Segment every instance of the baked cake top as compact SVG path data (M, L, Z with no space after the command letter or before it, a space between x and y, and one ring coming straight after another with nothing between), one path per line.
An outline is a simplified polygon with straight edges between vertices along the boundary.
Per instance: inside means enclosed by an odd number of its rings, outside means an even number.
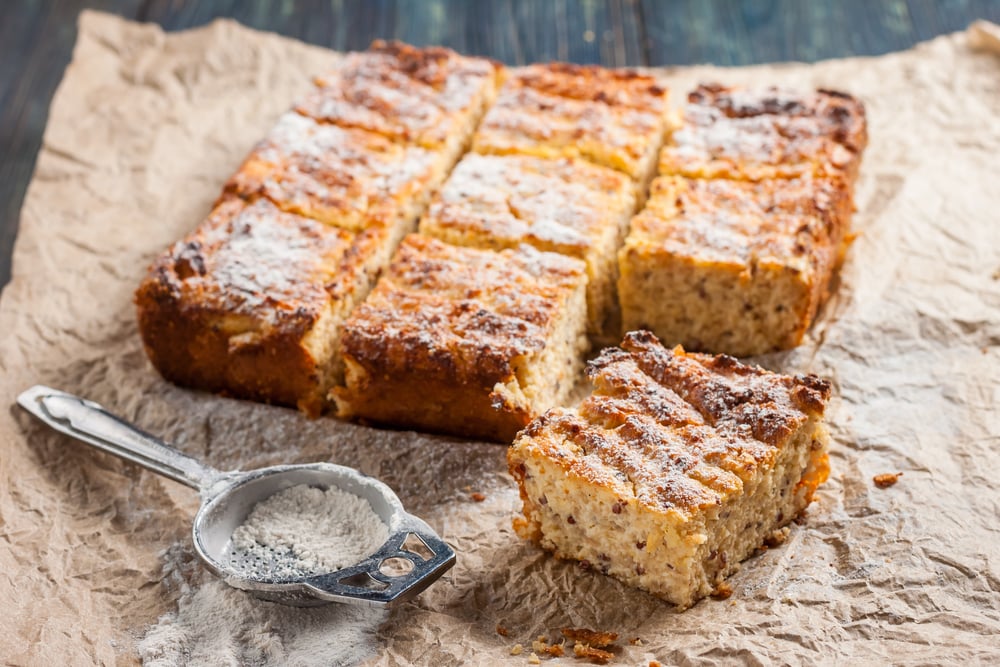
M432 203L421 224L421 230L447 238L466 235L485 236L500 246L511 247L524 242L538 247L581 256L603 236L609 227L617 229L622 218L630 213L634 205L631 182L627 177L616 171L571 158L552 160L520 155L500 156L469 153L457 166Z
M320 123L295 113L285 113L263 140L257 144L238 171L227 183L225 193L245 197L266 196L285 210L305 215L350 230L359 230L374 225L392 225L400 208L432 182L438 169L439 156L423 148L398 144L379 134Z
M677 177L660 177L654 181L646 208L632 219L628 245L652 253L664 253L708 261L733 263L746 266L763 262L774 262L806 272L819 259L826 259L834 253L845 231L851 206L850 195L841 180L828 178L770 179L755 182L721 179L700 180Z
M686 353L682 348L665 349L649 331L627 333L621 349L606 349L587 369L595 391L575 410L555 409L530 424L521 435L537 452L584 480L607 486L627 502L633 499L655 511L669 513L682 520L742 492L744 484L775 463L777 455L807 420L822 416L831 391L829 383L814 376L783 376L741 363L734 358ZM805 479L810 496L822 479Z
M248 204L234 197L220 203L198 228L155 260L140 292L146 297L170 299L188 313L201 313L220 318L221 326L238 329L263 328L269 332L303 333L321 314L331 299L341 299L351 293L371 246L380 242L374 232L356 235L279 209L266 198Z
M703 84L689 95L682 126L675 131L660 155L660 173L707 178L723 177L755 180L763 178L845 173L852 178L867 140L864 106L849 95L828 91L799 93L773 88L750 90Z
M368 51L348 54L337 69L315 80L316 88L295 108L298 112L325 122L377 132L394 139L434 148L445 145L450 137L461 133L486 96L492 95L503 67L487 59L462 56L449 49L440 47L417 48L402 43L375 40Z
M498 252L452 246L427 237L412 234L404 240L388 270L365 301L354 312L344 327L343 348L350 356L370 369L406 369L409 373L425 371L438 377L449 377L491 388L495 383L512 377L523 357L539 351L548 344L557 319L574 289L584 280L584 264L579 260L526 247Z
M629 70L609 70L598 67L555 63L546 65L533 65L513 71L502 86L495 102L483 119L474 141L474 150L486 153L522 153L548 157L582 157L598 164L616 169L634 177L639 177L643 159L660 141L665 130L668 105L668 90L652 77Z

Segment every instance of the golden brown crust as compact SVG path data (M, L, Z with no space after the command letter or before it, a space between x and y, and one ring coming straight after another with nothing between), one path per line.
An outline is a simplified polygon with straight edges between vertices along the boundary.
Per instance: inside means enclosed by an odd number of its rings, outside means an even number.
M716 85L703 85L690 94L682 126L675 131L660 155L660 172L699 178L734 178L752 180L806 176L843 175L850 184L854 180L867 139L864 107L860 102L843 93L824 90L802 94L771 88L756 90L729 88Z
M149 358L165 378L179 384L278 404L297 405L314 414L321 409L323 364L328 360L315 358L302 342L335 302L351 300L362 282L366 258L374 252L377 242L368 232L360 237L278 209L265 198L248 205L237 198L221 201L202 225L155 260L136 294L140 330Z
M393 226L401 224L410 199L423 197L430 187L439 180L443 167L439 156L420 147L400 145L381 135L357 129L347 129L320 123L295 113L287 113L281 117L265 139L258 144L226 185L223 197L234 195L249 199L264 195L285 210L353 231L375 226Z
M533 416L530 404L511 402L502 390L505 385L517 383L522 363L550 343L553 325L565 305L567 293L583 284L583 264L577 260L524 247L499 253L451 246L429 238L411 235L402 243L390 267L366 301L357 308L345 326L342 344L348 367L348 387L335 392L342 414L411 427L507 441Z
M706 180L667 176L655 180L645 209L632 220L630 242L650 252L662 252L711 261L737 263L751 271L754 263L781 263L802 272L817 272L820 277L818 283L825 285L834 266L850 224L851 196L842 178L767 179L762 181L748 182L723 179Z
M473 147L477 152L502 154L519 153L548 157L582 157L600 165L621 171L636 179L644 179L647 156L659 146L665 131L668 93L654 78L631 71L613 71L591 66L577 66L555 63L521 68L508 77L478 130Z
M298 112L324 122L376 132L400 141L416 143L429 148L438 148L447 144L478 112L485 100L490 99L503 67L490 60L462 56L449 49L438 47L418 48L397 42L378 41L373 43L369 51L349 54L339 68L316 80L317 88L295 107Z
M588 374L596 390L575 411L553 410L530 424L519 436L544 458L555 462L573 477L607 488L619 487L623 503L632 498L653 511L674 511L690 515L721 504L742 491L743 483L774 462L779 451L809 418L821 417L831 392L829 383L814 376L783 376L744 364L731 357L687 353L680 347L667 351L650 332L630 332L619 349L607 349L588 366ZM508 457L514 479L523 481L524 470L515 454ZM524 507L529 520L533 499L526 499Z

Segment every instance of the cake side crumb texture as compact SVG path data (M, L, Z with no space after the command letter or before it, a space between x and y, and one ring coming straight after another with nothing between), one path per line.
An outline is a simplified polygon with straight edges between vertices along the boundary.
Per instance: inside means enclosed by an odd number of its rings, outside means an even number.
M631 332L620 347L605 350L587 369L594 391L577 409L558 408L533 421L518 437L508 452L509 469L520 487L524 516L514 521L517 532L555 554L658 595L684 608L710 593L749 556L784 529L811 501L816 489L828 476L827 437L822 421L831 386L815 376L782 376L740 363L732 357L702 355L667 349L649 332Z

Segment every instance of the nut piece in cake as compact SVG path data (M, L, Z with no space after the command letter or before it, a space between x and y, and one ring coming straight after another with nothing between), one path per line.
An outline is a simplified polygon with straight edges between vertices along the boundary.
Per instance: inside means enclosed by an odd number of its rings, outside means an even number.
M264 195L285 210L354 232L374 226L388 227L397 241L413 229L432 192L446 176L446 167L440 155L417 146L398 144L379 134L320 123L295 113L287 113L281 117L265 139L258 144L226 186L224 196L236 195L249 199Z
M198 228L155 260L136 294L139 327L149 359L165 378L178 384L250 399L295 406L314 416L321 411L329 388L342 372L337 343L340 327L355 303L365 296L373 280L386 242L384 230L370 230L356 234L280 210L266 198L249 204L236 198L221 202Z
M599 67L554 63L531 65L511 72L476 133L472 148L477 152L501 154L521 153L545 157L581 157L594 163L621 171L631 177L637 184L637 192L643 193L656 168L656 156L667 128L668 92L655 78L629 70L612 70Z
M636 203L630 180L619 172L574 158L549 159L519 155L501 156L470 153L458 164L420 222L420 232L456 245L500 250L528 244L540 250L555 252L583 259L587 265L588 285L587 291L589 330L592 335L619 335L617 311L617 253Z
M424 236L411 235L404 240L386 274L346 323L342 340L346 386L333 390L340 415L402 427L507 442L536 415L564 400L578 377L586 347L585 265L581 260L524 246L499 252L452 246Z
M482 114L495 96L503 66L487 59L462 56L449 49L439 47L417 48L401 43L376 40L368 51L348 54L338 69L316 79L316 88L295 108L298 112L324 122L376 132L400 142L415 144L440 152L448 157L448 166L453 165L467 145Z
M520 487L524 516L515 520L515 531L562 558L576 559L594 569L651 592L685 608L709 594L751 554L802 512L828 474L828 437L821 419L830 394L829 383L814 376L783 376L742 364L728 355L715 357L666 349L648 332L627 333L621 349L607 349L587 368L594 392L576 409L555 408L530 424L508 450L509 469Z
M867 140L865 109L857 99L843 93L822 90L808 93L799 93L773 88L750 90L703 84L689 95L681 127L675 130L660 156L660 173L681 175L694 178L728 178L753 180L804 176L843 175L849 183L854 181Z
M647 207L633 219L625 245L619 252L619 293L625 330L650 329L668 345L680 344L691 350L747 356L798 346L827 294L830 280L844 250L851 205L850 193L839 179L772 179L757 182L660 177L654 183Z

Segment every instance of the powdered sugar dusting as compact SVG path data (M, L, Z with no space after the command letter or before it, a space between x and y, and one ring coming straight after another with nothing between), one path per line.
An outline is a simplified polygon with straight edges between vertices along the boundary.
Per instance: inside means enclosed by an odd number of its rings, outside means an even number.
M277 493L258 504L243 524L234 531L227 551L230 555L230 566L254 578L295 579L338 570L357 563L374 553L389 538L388 528L372 509L367 500L333 487L325 490L307 485L299 485Z

